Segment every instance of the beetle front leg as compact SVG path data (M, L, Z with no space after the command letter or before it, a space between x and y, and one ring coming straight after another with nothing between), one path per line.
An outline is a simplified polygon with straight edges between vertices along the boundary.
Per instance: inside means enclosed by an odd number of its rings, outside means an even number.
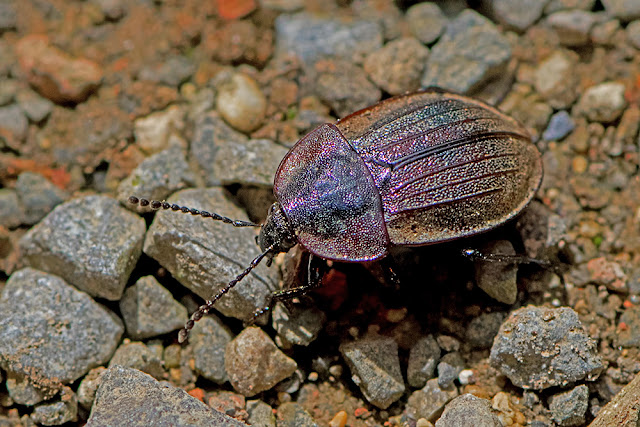
M307 282L305 285L273 292L269 297L268 304L264 307L255 311L251 320L246 324L253 325L259 317L272 310L272 309L276 302L287 302L294 298L304 295L314 288L321 286L323 277L327 269L326 261L310 253L307 272Z

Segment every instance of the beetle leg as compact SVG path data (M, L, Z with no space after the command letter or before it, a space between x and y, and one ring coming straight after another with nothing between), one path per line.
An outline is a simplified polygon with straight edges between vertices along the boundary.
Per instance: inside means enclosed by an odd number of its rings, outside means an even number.
M322 285L322 279L327 268L327 264L322 258L309 254L307 281L305 285L273 292L269 297L267 304L262 308L255 311L251 320L247 322L247 325L253 325L259 317L271 311L276 302L281 302L286 303L297 297L303 296L311 290Z

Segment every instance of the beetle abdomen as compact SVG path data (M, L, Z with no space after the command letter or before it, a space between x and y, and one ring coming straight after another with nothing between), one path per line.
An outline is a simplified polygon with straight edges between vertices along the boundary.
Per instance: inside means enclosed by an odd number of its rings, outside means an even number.
M459 95L429 91L392 98L353 114L338 122L337 126L368 167L380 192L386 225L391 243L402 245L421 245L440 242L478 233L494 227L517 215L532 198L539 185L542 175L540 154L524 129L514 120L485 104Z

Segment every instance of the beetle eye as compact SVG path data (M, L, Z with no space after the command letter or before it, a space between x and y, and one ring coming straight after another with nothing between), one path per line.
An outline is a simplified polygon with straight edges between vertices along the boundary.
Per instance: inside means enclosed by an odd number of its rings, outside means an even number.
M259 245L259 237L257 234L254 238L257 245L258 243Z

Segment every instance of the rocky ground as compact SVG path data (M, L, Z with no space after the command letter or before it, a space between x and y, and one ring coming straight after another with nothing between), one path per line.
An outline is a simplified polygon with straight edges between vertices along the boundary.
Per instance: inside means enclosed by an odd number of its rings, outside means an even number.
M640 2L633 0L501 0L428 2L369 0L85 0L0 0L0 425L86 425L429 426L522 426L637 425L640 414L640 139ZM379 265L334 264L320 288L291 307L277 305L269 318L250 328L242 325L272 290L304 281L305 254L296 249L270 267L262 264L216 305L216 314L199 321L186 345L177 344L177 331L200 302L247 267L257 253L254 228L236 228L199 217L170 212L153 213L127 205L128 195L170 201L244 220L262 221L272 200L271 187L276 167L291 145L318 124L332 121L387 97L433 85L484 99L525 124L543 155L545 175L536 198L518 219L482 236L441 245L394 252L401 284L382 283ZM492 262L461 256L461 248L479 248L485 253L526 255L549 264Z

